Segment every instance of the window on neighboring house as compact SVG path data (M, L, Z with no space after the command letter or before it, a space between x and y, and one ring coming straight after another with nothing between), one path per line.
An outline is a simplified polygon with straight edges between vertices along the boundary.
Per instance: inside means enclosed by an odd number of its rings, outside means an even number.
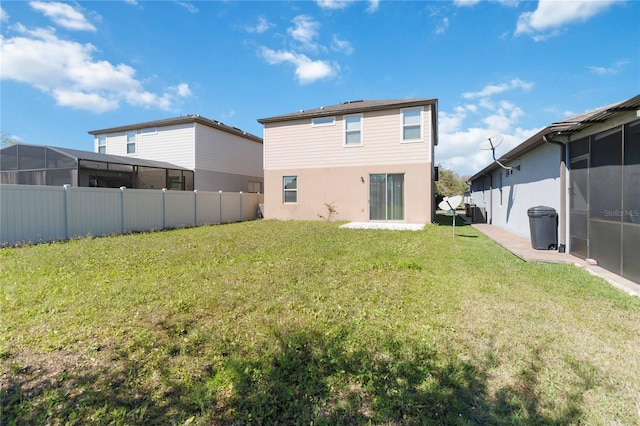
M106 135L98 135L97 139L98 153L106 154Z
M297 176L283 176L283 203L297 203Z
M135 154L136 152L136 131L128 131L126 135L127 150L127 154Z
M363 144L362 139L362 114L344 116L344 123L345 133L344 146L360 146Z
M411 108L402 110L402 142L422 141L422 108Z
M335 125L335 117L318 117L320 118L316 118L312 119L312 127L326 126L330 126Z

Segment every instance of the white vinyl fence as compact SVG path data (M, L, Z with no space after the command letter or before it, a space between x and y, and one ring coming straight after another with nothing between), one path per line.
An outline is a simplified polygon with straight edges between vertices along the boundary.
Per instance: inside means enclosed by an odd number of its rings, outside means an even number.
M5 184L0 186L0 246L66 240L74 237L111 235L137 231L147 231L252 220L258 218L258 205L263 202L263 194L192 191L170 191L164 190L91 188L66 186L61 187Z

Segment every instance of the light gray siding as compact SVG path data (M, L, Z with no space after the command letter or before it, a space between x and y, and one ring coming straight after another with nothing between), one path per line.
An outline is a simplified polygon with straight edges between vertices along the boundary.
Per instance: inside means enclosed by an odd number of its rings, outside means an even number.
M530 237L529 222L527 210L532 207L542 205L554 208L560 215L561 207L560 195L562 190L560 179L560 166L563 147L558 145L546 144L510 162L506 166L515 166L520 165L520 170L514 169L510 176L502 167L495 170L488 176L478 178L472 185L472 202L478 206L486 208L487 218L490 223L525 237Z
M194 138L195 138L195 162L194 169L207 170L236 175L253 176L263 176L262 144L242 137L221 131L196 123Z
M155 133L146 134L141 132L142 129L136 129L136 154L127 154L127 149L126 132L108 133L107 138L106 153L114 155L131 156L151 160L167 162L192 170L195 168L195 146L194 142L195 134L194 123L187 123L178 125L162 127L158 127ZM96 137L95 144L97 153L97 135Z

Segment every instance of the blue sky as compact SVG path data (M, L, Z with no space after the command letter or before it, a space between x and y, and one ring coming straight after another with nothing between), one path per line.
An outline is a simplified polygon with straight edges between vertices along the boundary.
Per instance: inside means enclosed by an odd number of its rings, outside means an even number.
M439 99L439 139L435 161L463 175L472 174L491 162L490 152L478 150L478 143L500 133L505 141L497 150L504 152L552 122L640 94L640 2L604 0L540 1L495 0L423 1L357 1L335 0L301 1L128 1L72 2L2 1L0 16L1 132L25 143L93 150L93 137L87 131L195 113L261 136L262 128L256 119L360 99L435 98Z

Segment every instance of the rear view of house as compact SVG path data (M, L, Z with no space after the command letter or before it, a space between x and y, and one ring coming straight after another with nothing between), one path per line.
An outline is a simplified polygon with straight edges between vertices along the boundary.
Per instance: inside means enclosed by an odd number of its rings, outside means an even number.
M194 172L193 189L206 191L251 192L262 192L263 179L262 138L223 123L196 115L187 115L173 118L90 131L94 138L94 149L96 153L108 154L171 163Z
M397 100L354 101L257 120L264 126L265 218L315 220L329 214L329 206L337 211L336 219L352 221L392 221L412 223L430 223L434 217L433 164L434 147L437 143L437 99L401 99Z

